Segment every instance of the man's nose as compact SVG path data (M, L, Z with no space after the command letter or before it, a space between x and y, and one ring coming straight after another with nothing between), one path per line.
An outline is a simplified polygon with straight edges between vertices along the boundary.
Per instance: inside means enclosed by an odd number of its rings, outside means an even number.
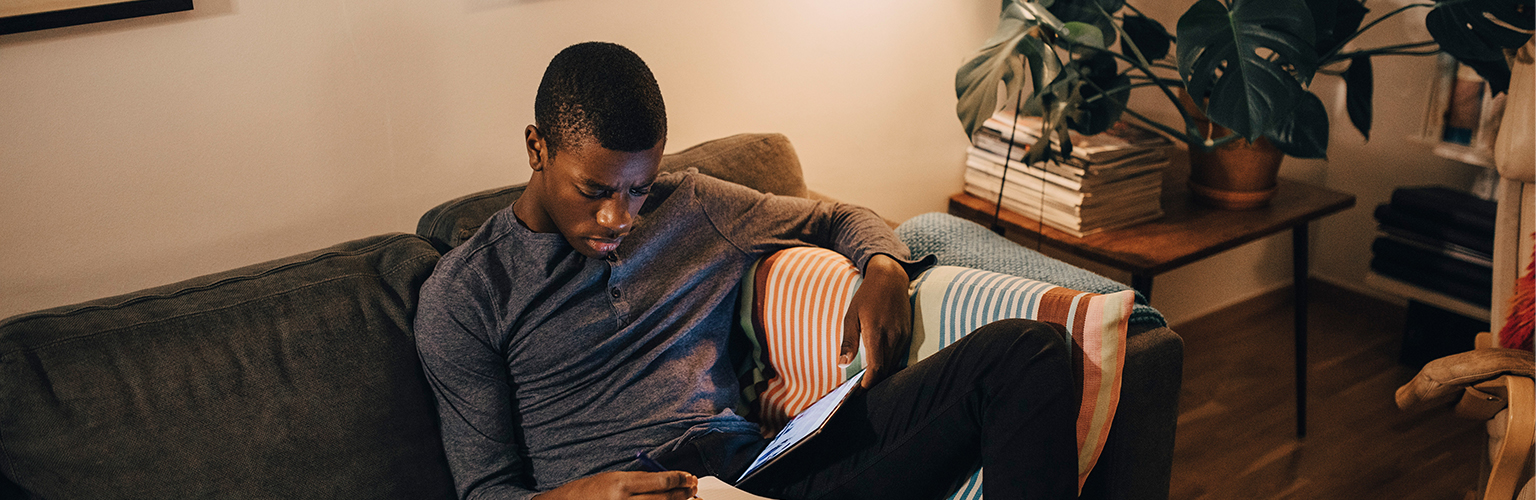
M602 203L596 218L598 223L611 231L616 235L622 235L628 232L634 220L634 216L629 209L633 202L624 196L615 196Z

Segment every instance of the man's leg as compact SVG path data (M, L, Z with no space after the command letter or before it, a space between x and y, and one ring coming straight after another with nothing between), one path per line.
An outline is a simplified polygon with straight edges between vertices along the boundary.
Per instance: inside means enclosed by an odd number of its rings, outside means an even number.
M777 498L939 499L956 488L977 465L985 465L984 495L990 500L1037 498L1065 499L1076 497L1076 401L1065 338L1049 325L1027 320L1005 320L982 327L937 353L901 371L864 393L852 396L825 431L742 487L748 491Z

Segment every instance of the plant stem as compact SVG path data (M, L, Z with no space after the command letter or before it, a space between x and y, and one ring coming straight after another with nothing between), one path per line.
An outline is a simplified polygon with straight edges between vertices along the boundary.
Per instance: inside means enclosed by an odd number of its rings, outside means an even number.
M1136 88L1154 86L1158 84L1154 82L1139 83L1117 86L1107 90L1103 90L1091 81L1087 81L1088 84L1099 90L1100 94L1084 99L1083 104L1091 103L1101 99L1108 98L1108 94L1131 90Z
M1023 98L1024 89L1021 84L1015 104L1014 117L1008 140L1008 147L1004 155L1003 171L1001 177L997 203L990 229L1000 235L1004 235L1005 231L999 223L1001 207L1006 186L1006 181L1014 142L1018 127L1017 123Z
M1425 41L1423 42L1401 44L1341 53L1334 55L1339 60L1351 59L1361 56L1390 55L1432 55L1441 52L1436 41ZM1437 47L1432 51L1412 51L1407 49L1422 48L1431 46Z
M1117 101L1124 111L1148 125L1153 127L1167 134L1180 138L1186 142L1191 142L1191 136L1186 132L1181 132L1158 122L1129 108L1127 101ZM1086 103L1101 98L1109 98L1109 92L1105 91L1092 81L1086 80L1083 82L1099 91L1099 94L1084 101Z
M1172 85L1183 85L1183 80L1172 78L1151 78L1140 75L1127 75L1134 80L1142 80L1150 84L1155 84L1159 82Z
M1319 58L1319 66L1324 65L1338 57L1339 53L1347 44L1355 39L1365 32L1389 18L1411 9L1416 8L1435 8L1440 3L1415 3L1402 6L1379 17L1353 33L1348 37L1340 42L1327 53L1323 57Z
M1136 14L1143 17L1148 17L1144 13L1134 6L1127 2L1123 5L1131 10Z
M1176 65L1158 61L1147 61L1148 67L1165 69L1175 71L1179 70ZM1143 62L1128 56L1105 49L1110 55L1118 59L1123 60L1134 65L1138 65ZM1132 41L1130 45L1134 52L1139 52L1139 47L1135 45Z
M1135 56L1135 60L1130 60L1136 68L1143 72L1152 82L1156 84L1166 97L1173 103L1183 119L1187 132L1172 134L1178 136L1188 136L1194 129L1192 118L1168 86L1153 73L1150 63L1120 25L1113 22L1113 17L1100 5L1096 2L1091 2L1104 18L1111 20L1110 24L1130 49ZM1156 123L1142 117L1131 111L1133 115L1149 123ZM1157 124L1161 128L1168 129L1172 128Z
M1158 122L1127 107L1124 112L1131 115L1147 125L1157 129L1171 136L1178 137L1185 142L1192 144L1204 141L1192 141L1190 136L1185 132L1179 131Z

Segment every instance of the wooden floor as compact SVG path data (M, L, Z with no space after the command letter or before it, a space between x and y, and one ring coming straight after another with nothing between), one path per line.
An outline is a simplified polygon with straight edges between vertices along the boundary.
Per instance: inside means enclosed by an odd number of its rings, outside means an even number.
M1173 327L1184 339L1186 356L1170 499L1461 499L1475 487L1483 432L1482 423L1456 418L1446 409L1414 413L1397 409L1393 391L1415 375L1418 369L1397 364L1405 311L1400 307L1365 298L1323 283L1311 286L1309 414L1307 438L1295 439L1292 313L1288 289Z

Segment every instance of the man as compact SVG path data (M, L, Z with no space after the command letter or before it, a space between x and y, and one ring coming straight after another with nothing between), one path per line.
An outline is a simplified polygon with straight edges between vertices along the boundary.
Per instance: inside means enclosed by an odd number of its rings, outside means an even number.
M779 248L820 244L850 257L865 279L850 303L841 355L847 361L863 342L869 367L860 391L820 435L741 488L778 498L926 498L944 494L979 463L988 466L988 498L1066 498L1075 493L1074 397L1062 338L1043 324L1019 321L989 325L921 363L900 371L910 340L908 251L877 215L858 207L767 195L697 173L657 174L667 132L664 105L654 78L640 57L615 44L587 43L566 48L550 62L535 98L535 123L524 132L532 175L521 199L490 218L474 237L444 257L422 291L416 326L418 349L438 402L444 446L461 497L469 498L603 499L610 498L687 499L694 494L698 474L733 480L766 444L757 427L733 412L739 388L726 349L739 280L752 263ZM639 452L645 452L674 471L640 473Z

